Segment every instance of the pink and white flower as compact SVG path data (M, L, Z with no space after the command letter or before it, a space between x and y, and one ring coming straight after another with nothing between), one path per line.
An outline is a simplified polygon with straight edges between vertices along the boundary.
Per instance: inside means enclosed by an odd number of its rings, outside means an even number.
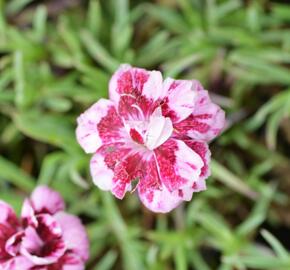
M110 99L101 99L93 105L78 118L78 126L76 132L78 142L86 153L93 153L90 166L93 181L100 189L111 191L117 198L122 199L127 191L133 191L137 189L141 200L146 207L155 212L166 212L170 211L183 201L191 201L192 193L206 189L205 180L210 175L208 166L210 155L207 143L219 134L224 127L225 119L224 112L210 100L208 93L198 81L176 80L168 78L163 81L161 73L157 71L149 71L139 68L134 68L128 65L122 65L115 73L111 79L109 86L109 93Z
M78 218L64 212L65 205L63 200L58 193L44 186L40 186L34 190L30 198L24 201L20 223L18 220L12 208L4 202L0 201L0 270L83 270L89 254L89 245L87 235L84 227Z

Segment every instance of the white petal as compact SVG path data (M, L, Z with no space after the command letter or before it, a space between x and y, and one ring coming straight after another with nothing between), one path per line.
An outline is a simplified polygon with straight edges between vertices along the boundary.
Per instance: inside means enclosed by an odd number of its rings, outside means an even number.
M150 121L147 130L146 136L146 140L145 144L149 150L152 150L156 148L165 142L171 135L173 131L173 126L170 118L161 116L156 116L156 114L158 114L157 110L161 110L158 108L153 114L150 118Z

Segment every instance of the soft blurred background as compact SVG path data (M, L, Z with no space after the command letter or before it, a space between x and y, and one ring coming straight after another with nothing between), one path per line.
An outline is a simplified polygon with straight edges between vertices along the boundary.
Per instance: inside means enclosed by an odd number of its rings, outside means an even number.
M288 1L248 0L166 0L145 1L139 0L56 0L44 1L22 0L0 0L0 198L12 204L19 213L23 198L37 185L46 184L61 192L67 203L69 211L80 216L87 227L91 243L91 255L87 270L123 269L128 270L158 269L232 270L255 269L290 270L290 164L290 5ZM213 154L212 175L208 180L208 190L194 196L192 201L183 205L168 215L154 214L143 208L136 195L128 195L122 202L93 186L88 170L89 158L76 143L74 132L78 115L101 97L107 96L109 78L119 64L124 62L150 69L159 69L167 76L200 80L210 92L213 100L227 111L228 127L222 135L210 145Z

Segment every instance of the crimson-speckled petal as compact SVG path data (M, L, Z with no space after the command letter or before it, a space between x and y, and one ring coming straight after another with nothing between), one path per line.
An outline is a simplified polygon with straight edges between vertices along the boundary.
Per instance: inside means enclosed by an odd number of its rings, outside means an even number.
M121 119L117 113L114 104L110 101L105 99L101 99L93 105L87 110L79 116L78 121L77 119L78 124L76 132L78 142L87 153L94 153L102 144L107 143L117 142L122 140L122 136L123 124Z
M209 177L210 175L210 170L209 165L211 153L207 144L207 143L199 141L189 140L185 140L186 145L188 146L195 152L200 156L204 163L202 168L201 169L200 175L199 179L203 180Z
M24 256L16 256L1 264L0 265L0 270L34 270L34 264ZM45 269L35 269L38 270L47 270Z
M156 157L158 167L161 181L167 188L171 192L182 188L191 186L195 182L199 179L200 173L203 166L203 162L200 156L190 148L182 141L173 139L170 139L158 148L154 150Z
M200 90L196 91L197 95L194 105L194 109L191 115L182 121L175 124L174 127L176 131L177 136L181 137L183 136L187 136L195 140L205 141L207 142L218 136L224 127L225 123L225 114L223 110L217 105L212 102L206 90Z
M65 209L65 204L60 194L57 192L45 186L38 186L33 192L31 196L31 202L35 212L38 214L45 213L54 214Z
M196 96L196 92L192 90L193 86L192 81L182 80L175 80L171 78L167 78L163 83L163 87L165 90L166 96L165 96L161 106L162 110L164 116L170 117L173 122L179 122L183 120L189 116L193 112L194 108L194 101Z
M27 258L31 261L36 265L45 265L53 263L58 261L62 257L66 250L65 243L62 236L62 230L55 218L48 214L37 215L37 220L38 224L36 228L30 226L25 229L25 234L23 237L21 245L21 254Z
M126 119L132 119L148 117L156 107L157 105L156 101L161 97L162 93L162 74L158 71L150 71L143 69L139 68L135 68L128 65L122 65L114 74L111 79L109 86L109 92L110 98L117 106L119 115Z
M182 201L182 199L169 191L161 182L159 176L156 161L153 155L150 159L143 162L143 167L145 172L138 185L138 191L140 199L145 206L150 210L154 212L161 213L165 213L170 211L179 205Z
M92 158L90 167L93 180L96 185L103 190L111 190L115 196L122 199L126 191L130 189L130 179L127 172L124 172L124 163L125 157L130 153L130 149L124 146L124 143L117 143L115 144L111 144L103 145Z
M16 216L14 211L11 206L4 202L5 201L0 201L0 261L4 261L9 260L10 256L11 256L8 251L7 253L6 246L7 242L11 236L12 237L17 232L19 224ZM1 263L0 266L1 268Z
M55 217L62 229L64 242L65 242L66 250L71 252L71 254L76 254L84 262L88 259L89 255L89 242L85 228L82 223L80 219L72 215L63 212L59 212Z
M3 201L0 200L0 224L7 225L14 227L14 228L18 226L18 220L16 215L12 207Z

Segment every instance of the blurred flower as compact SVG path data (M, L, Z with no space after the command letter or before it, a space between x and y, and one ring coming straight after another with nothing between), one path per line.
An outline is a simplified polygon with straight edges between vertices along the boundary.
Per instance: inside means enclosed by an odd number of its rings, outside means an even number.
M30 199L26 199L23 205L21 216L21 222L19 222L12 208L4 202L0 201L0 270L83 270L84 266L89 254L89 244L85 229L78 218L72 215L63 212L65 207L64 202L59 194L45 186L42 186L35 189Z
M109 93L110 99L100 99L78 118L77 137L79 143L87 153L94 153L90 167L94 183L103 190L110 190L117 198L122 199L127 191L138 190L140 198L146 207L155 212L167 212L171 210L184 200L191 201L192 193L206 189L205 180L209 175L208 165L210 158L207 142L219 134L223 127L225 120L224 112L216 105L212 103L207 92L198 81L176 80L168 78L163 81L161 73L157 71L149 71L123 64L115 73L111 79L109 86Z

